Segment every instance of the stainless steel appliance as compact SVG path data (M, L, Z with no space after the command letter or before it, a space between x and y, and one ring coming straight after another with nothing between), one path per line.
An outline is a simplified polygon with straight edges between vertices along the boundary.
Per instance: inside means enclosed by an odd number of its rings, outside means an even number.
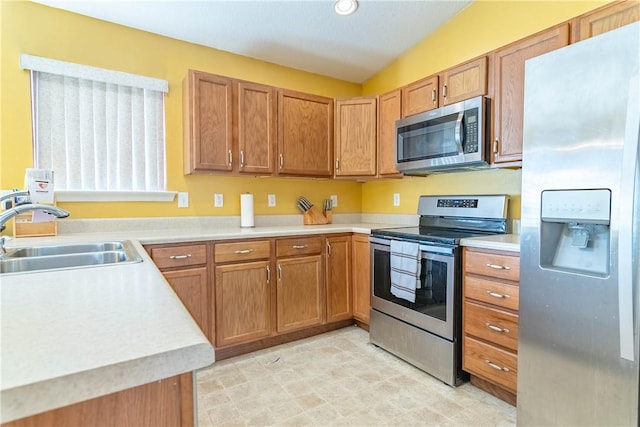
M517 421L519 425L560 425L637 426L639 401L638 289L640 250L640 176L638 156L640 117L640 23L636 23L527 61L525 71L524 142L522 182L522 217Z
M418 207L419 225L415 227L380 229L372 230L370 240L371 245L372 287L370 330L370 341L452 386L460 384L463 380L461 365L461 266L459 242L461 238L493 234L507 233L507 213L508 195L482 195L477 196L420 196ZM419 247L420 272L419 276L420 288L415 290L415 302L397 296L392 292L391 273L391 246L393 240L416 243Z
M488 100L482 96L470 99L402 119L396 122L397 151L396 160L397 169L407 175L422 175L433 172L476 167L486 166L485 153L485 145L488 115Z

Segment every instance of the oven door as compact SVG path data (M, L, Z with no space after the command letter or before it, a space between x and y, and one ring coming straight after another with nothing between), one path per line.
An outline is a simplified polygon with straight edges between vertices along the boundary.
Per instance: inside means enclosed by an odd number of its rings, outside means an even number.
M416 303L394 296L391 292L390 256L390 240L371 237L372 295L371 308L386 314L452 341L454 340L455 313L454 309L456 296L455 281L455 262L456 248L421 245L421 288L416 290Z

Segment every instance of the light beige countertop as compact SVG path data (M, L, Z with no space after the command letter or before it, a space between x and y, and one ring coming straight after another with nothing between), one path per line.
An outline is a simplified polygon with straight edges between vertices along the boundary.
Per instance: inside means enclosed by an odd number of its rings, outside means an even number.
M504 234L502 235L475 237L461 239L460 244L463 246L479 248L509 251L520 253L520 234Z
M353 232L369 234L372 229L393 226L388 224L345 224L272 226L243 229L237 226L215 227L182 226L132 230L72 232L52 237L10 239L6 248L91 241L132 240L143 261L139 263L0 275L1 336L0 359L2 363L0 380L1 422L6 422L204 367L214 362L214 350L141 245L150 244Z

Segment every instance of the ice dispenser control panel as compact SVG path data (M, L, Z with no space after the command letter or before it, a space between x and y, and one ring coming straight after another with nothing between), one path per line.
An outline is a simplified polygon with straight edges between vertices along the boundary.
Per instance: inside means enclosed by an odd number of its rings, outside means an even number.
M549 190L543 191L541 196L540 253L540 267L565 272L571 274L578 274L602 277L608 276L610 260L610 230L611 190L605 189L581 190Z
M611 192L607 189L596 189L594 190L550 190L542 192L541 213L542 220L555 221L579 221L585 223L609 224L610 218L610 206Z

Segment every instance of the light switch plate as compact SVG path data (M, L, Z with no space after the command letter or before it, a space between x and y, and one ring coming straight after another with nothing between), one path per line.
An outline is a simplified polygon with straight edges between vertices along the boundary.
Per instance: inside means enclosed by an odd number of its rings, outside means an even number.
M276 195L274 194L268 194L268 207L275 207L276 205Z
M178 208L187 208L189 205L189 193L187 192L178 192Z
M223 194L216 193L215 195L214 193L214 207L223 207Z
M393 196L393 206L400 206L400 194L398 193L394 193Z
M338 206L338 196L336 195L331 195L330 198L332 202L332 208Z

